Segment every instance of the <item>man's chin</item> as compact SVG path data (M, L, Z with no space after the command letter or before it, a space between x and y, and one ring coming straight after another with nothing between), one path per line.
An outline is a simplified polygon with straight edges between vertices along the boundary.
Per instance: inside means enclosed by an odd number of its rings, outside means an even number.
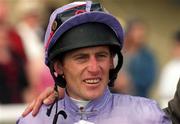
M95 94L96 91L95 90L93 94L90 94L86 95L86 100L90 101L93 100L94 100L102 96L103 94L104 93L98 94L100 93L96 94L98 93Z

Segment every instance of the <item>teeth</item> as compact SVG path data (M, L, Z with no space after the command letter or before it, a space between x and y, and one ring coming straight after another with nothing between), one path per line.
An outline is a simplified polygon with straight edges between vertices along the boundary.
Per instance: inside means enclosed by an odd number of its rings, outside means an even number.
M95 79L91 80L85 80L86 83L97 83L101 80L99 79Z

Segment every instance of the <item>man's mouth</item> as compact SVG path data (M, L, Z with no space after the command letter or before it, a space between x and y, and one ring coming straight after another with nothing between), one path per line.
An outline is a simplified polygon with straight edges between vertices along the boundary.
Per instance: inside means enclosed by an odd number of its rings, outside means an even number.
M83 81L86 83L91 84L95 84L99 83L101 79L99 78L95 78L97 79L87 79Z

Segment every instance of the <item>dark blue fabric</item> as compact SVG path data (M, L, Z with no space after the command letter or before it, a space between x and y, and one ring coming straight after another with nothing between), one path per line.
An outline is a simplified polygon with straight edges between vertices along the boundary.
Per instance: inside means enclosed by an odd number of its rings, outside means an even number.
M141 47L138 52L134 55L132 57L129 62L127 69L130 76L131 76L132 82L135 88L136 93L134 94L140 96L147 97L148 95L149 90L153 84L156 78L157 71L157 67L154 55L151 52L147 47Z

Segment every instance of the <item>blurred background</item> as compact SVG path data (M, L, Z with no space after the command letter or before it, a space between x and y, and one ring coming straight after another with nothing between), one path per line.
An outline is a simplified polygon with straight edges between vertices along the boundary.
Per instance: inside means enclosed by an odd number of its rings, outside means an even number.
M114 15L120 22L124 28L125 38L124 47L122 51L124 58L123 66L118 75L115 87L111 90L114 92L122 93L151 98L156 99L162 108L166 107L168 100L172 99L176 88L177 83L180 77L180 0L158 0L154 1L140 0L93 0L102 4L108 12ZM27 104L31 102L35 97L47 87L53 85L53 81L51 77L48 69L44 64L44 50L43 52L44 35L50 14L56 8L74 1L76 0L0 0L0 124L13 124L21 114Z

